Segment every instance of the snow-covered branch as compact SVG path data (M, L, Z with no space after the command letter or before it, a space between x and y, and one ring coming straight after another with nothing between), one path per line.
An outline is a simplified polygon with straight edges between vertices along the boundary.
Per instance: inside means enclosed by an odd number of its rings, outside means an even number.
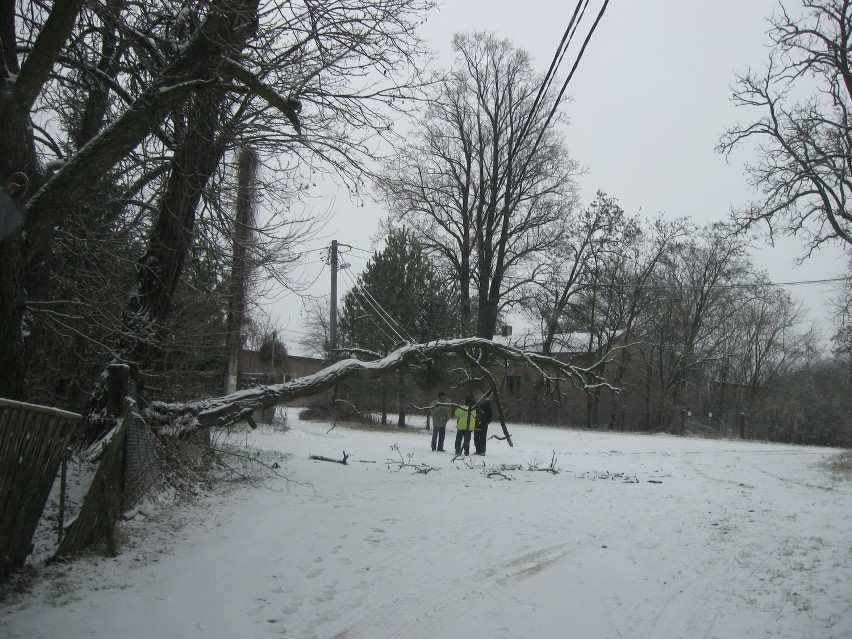
M469 356L483 354L493 361L502 360L521 363L533 367L542 374L547 385L569 382L579 388L591 388L604 384L590 369L578 367L541 354L525 352L513 347L480 338L461 338L452 340L430 342L423 344L407 344L380 359L369 361L350 359L339 361L314 374L281 384L268 385L240 391L222 397L203 400L191 403L153 403L146 411L146 416L155 431L163 435L181 436L199 428L214 426L225 426L238 421L247 409L258 409L286 403L295 399L325 391L346 380L383 377L405 366L418 365L440 355L452 353Z

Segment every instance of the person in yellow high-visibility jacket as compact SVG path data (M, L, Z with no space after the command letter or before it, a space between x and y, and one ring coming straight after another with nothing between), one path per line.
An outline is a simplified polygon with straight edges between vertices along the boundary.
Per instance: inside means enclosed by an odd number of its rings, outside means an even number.
M458 407L455 412L455 417L457 420L457 430L455 442L455 453L457 456L462 454L469 455L469 451L471 435L476 426L476 408L472 397L466 396L463 404Z

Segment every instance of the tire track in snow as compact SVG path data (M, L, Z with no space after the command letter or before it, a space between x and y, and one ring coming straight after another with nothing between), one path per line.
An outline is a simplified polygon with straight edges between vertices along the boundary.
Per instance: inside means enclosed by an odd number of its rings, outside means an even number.
M485 597L480 593L523 581L559 564L588 544L590 541L563 542L522 554L485 569L479 570L473 575L461 575L447 582L436 584L427 594L420 590L410 591L369 609L361 618L329 639L350 639L381 636L390 639L424 639L428 637L443 636L454 620L467 611L475 602ZM412 608L426 611L410 619L400 619L399 615ZM469 586L473 583L477 584L477 590L472 592ZM418 628L423 622L429 622L427 626ZM612 531L617 532L621 526L615 526ZM443 619L441 623L434 623L436 619Z
M532 577L558 564L576 552L578 545L565 542L525 554L489 570L484 571L483 578L493 579L497 585L505 585L511 583L516 583Z
M712 606L698 608L694 605L699 593L716 591L730 569L732 561L727 561L720 564L708 563L698 571L694 571L688 582L681 587L677 595L667 603L657 615L653 627L648 635L648 639L669 639L683 637L697 638L709 636L708 632L717 618L716 607ZM713 566L710 570L706 570L706 566ZM706 600L710 600L709 595Z
M758 472L788 485L820 490L830 492L835 491L837 484L829 486L811 483L794 478L782 476L759 467L754 463L742 466L748 468L749 470ZM702 471L694 462L684 459L684 463L690 467L695 473L705 478L715 482L732 484L747 488L754 488L754 486L745 482L712 476ZM846 486L841 481L840 486Z
M690 468L691 471L700 476L715 483L729 484L735 486L743 488L754 489L755 486L742 481L735 480L710 475L703 471L694 463L686 459L683 459L683 463Z
M488 592L492 598L495 590L512 587L557 566L580 553L599 546L601 538L618 538L634 524L626 520L584 538L566 542L561 542L517 555L471 574L463 574L445 582L433 584L427 589L415 589L371 607L357 620L328 639L360 639L366 637L381 637L389 639L428 639L434 637L450 636L455 622L469 613L472 606L485 599L484 593ZM405 612L413 609L425 612L405 618ZM476 590L471 590L471 584L476 584Z
M816 489L831 492L835 490L835 486L827 486L819 485L780 476L755 466L752 466L752 468L766 475L784 483L807 488L812 489Z

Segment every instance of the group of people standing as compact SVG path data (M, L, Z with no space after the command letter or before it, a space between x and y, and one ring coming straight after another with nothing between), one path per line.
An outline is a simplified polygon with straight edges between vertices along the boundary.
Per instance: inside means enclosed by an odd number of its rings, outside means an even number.
M486 400L475 403L471 396L466 396L463 404L455 404L450 402L445 392L440 392L435 403L430 408L433 425L431 447L433 451L444 451L444 442L447 424L451 418L455 416L457 428L455 440L455 455L469 455L471 437L474 443L474 454L484 456L486 451L487 431L493 416L490 401Z

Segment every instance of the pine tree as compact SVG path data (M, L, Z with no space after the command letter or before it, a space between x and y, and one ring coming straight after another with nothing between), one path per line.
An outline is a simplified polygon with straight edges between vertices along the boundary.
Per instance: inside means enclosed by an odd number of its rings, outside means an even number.
M448 304L451 293L450 288L443 284L434 266L419 244L407 230L393 231L387 238L385 248L374 255L352 289L345 295L339 322L341 342L344 346L372 351L383 355L404 342L421 342L454 336L455 322Z
M442 282L434 266L419 244L407 230L396 230L387 237L385 248L373 256L351 290L345 295L339 320L339 334L342 347L368 351L380 355L385 355L405 342L418 343L457 336L458 320L449 301L453 296L451 287ZM428 393L436 383L440 366L436 365L428 371L416 371L416 382ZM401 371L397 389L400 416L399 425L404 425L406 403L404 397L410 389ZM386 422L386 384L382 381L382 422Z

